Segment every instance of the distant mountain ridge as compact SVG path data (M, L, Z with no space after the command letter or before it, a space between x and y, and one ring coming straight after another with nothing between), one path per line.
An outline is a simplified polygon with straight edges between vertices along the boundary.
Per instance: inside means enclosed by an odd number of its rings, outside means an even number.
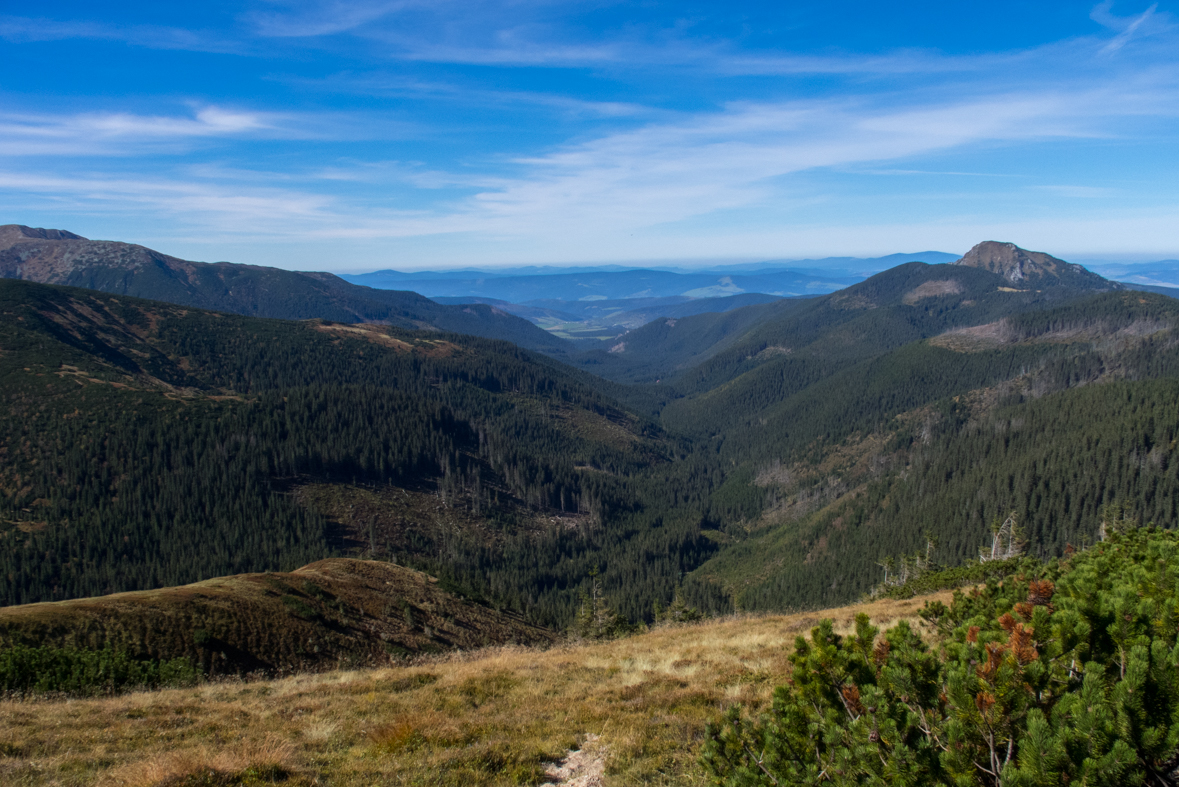
M707 298L748 293L759 293L783 297L826 294L862 280L862 276L848 273L785 269L745 271L735 270L673 271L650 268L636 268L627 270L578 270L517 275L498 275L493 272L480 272L457 276L443 272L404 273L388 271L343 276L347 281L379 288L405 287L432 297L474 297L499 299L526 305L545 300L582 301L684 296L695 298Z
M846 353L854 346L873 347L887 335L902 343L931 337L951 328L990 322L1004 316L1099 292L1125 289L1122 285L1050 256L1020 249L1016 245L989 242L978 245L955 264L905 263L828 295L741 307L723 314L704 314L652 322L570 357L568 361L607 379L630 383L668 382L670 378L696 366L696 373L715 363L731 370L720 377L762 364L777 349L796 358L803 354L829 358ZM821 337L819 345L804 350Z
M257 317L289 319L322 319L350 323L374 322L410 329L433 329L511 341L525 348L560 353L565 343L523 319L487 305L446 306L412 292L373 289L352 284L332 274L320 272L296 272L275 268L224 262L206 263L183 260L139 245L115 241L94 241L64 230L0 225L0 277L84 288Z

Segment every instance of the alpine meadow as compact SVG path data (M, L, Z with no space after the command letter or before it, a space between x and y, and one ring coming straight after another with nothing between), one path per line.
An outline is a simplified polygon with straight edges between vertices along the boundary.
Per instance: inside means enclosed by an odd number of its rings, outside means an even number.
M1179 787L1179 122L1179 10L1172 1L1041 4L598 2L227 0L199 6L66 3L47 9L17 2L0 14L0 45L9 78L0 92L0 238L0 784L66 787L787 787Z

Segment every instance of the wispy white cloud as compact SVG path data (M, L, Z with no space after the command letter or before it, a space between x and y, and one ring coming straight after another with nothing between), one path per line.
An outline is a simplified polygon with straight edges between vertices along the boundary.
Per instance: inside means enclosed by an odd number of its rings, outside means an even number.
M961 177L1004 178L1015 178L1026 177L1026 175L1015 173L943 170L906 169L899 168L872 168L856 167L848 170L860 174L888 176L928 176Z
M452 81L428 80L408 77L399 74L380 71L365 73L338 73L323 78L311 79L300 77L271 77L277 81L327 94L356 94L370 96L442 100L462 103L467 106L531 105L550 108L569 115L614 118L648 115L655 111L651 108L634 102L590 100L547 91L500 90L475 87Z
M297 0L287 0L286 2L270 3L271 7L264 11L255 10L243 14L242 18L252 26L260 36L281 38L308 38L332 35L351 31L400 12L429 6L421 0L328 0L324 2L301 2Z
M190 116L139 115L124 113L86 113L60 116L50 115L0 114L0 155L88 155L135 151L126 147L148 143L172 142L213 137L239 137L262 133L277 134L290 120L277 115L209 106L196 109Z
M0 15L0 39L16 43L85 39L113 41L154 49L191 51L228 54L246 54L251 50L247 42L217 31L144 24L120 25L84 20L66 20Z
M160 204L161 195L170 195L165 209L189 222L297 237L402 237L451 233L480 233L497 238L550 237L575 246L602 235L655 231L658 227L782 197L792 175L816 169L894 162L970 145L1098 136L1107 132L1094 118L1142 110L1123 95L1116 102L1103 90L1084 93L1026 93L896 109L851 100L734 104L716 112L689 115L515 160L516 175L447 173L426 167L396 163L315 169L287 188L242 185L242 172L230 178L205 170L200 181L26 178L13 172L0 187L70 195L99 203ZM308 183L316 179L396 183L420 190L476 190L470 198L455 192L419 196L417 211L399 211L316 192ZM263 125L263 121L230 117L182 124L107 120L93 127L110 127L115 134L206 134L248 132Z
M1136 34L1149 28L1149 22L1160 21L1155 16L1158 6L1156 2L1140 14L1128 17L1117 17L1111 13L1114 0L1104 0L1092 9L1090 17L1094 21L1111 30L1116 31L1117 35L1100 50L1104 54L1114 53L1123 48Z
M266 12L243 17L241 27L276 47L373 45L359 75L333 60L329 78L280 78L293 93L309 88L362 105L350 119L333 112L274 112L204 104L179 113L0 114L0 155L122 156L202 149L230 141L391 139L391 106L424 99L454 102L454 107L421 115L446 128L459 148L480 133L462 112L482 118L487 105L517 115L524 104L589 121L568 132L568 142L511 154L476 144L456 155L441 144L413 147L426 161L394 146L325 146L296 166L281 155L258 163L243 147L220 164L169 161L150 177L106 175L93 163L90 175L52 176L52 167L10 167L0 179L0 204L50 204L64 210L164 216L177 230L210 237L330 241L461 237L490 246L548 249L557 258L608 256L629 244L701 244L700 253L717 254L717 243L735 243L736 230L696 231L719 216L764 210L784 218L798 205L830 198L799 186L803 174L824 170L881 174L1001 175L967 170L976 161L940 164L929 160L944 153L1062 140L1130 138L1179 115L1179 66L1172 52L1158 55L1175 37L1160 34L1169 22L1153 7L1131 18L1112 17L1108 3L1093 10L1110 32L1013 52L955 56L927 50L899 50L882 55L801 56L787 52L751 53L725 41L694 41L674 36L658 41L626 30L584 44L547 23L543 4L520 3L501 17L487 13L488 3L375 2L269 3ZM458 69L389 68L389 59L488 65L680 69L690 77L776 85L753 94L764 98L721 104L680 100L676 110L583 98L574 91L498 89L450 83ZM843 75L838 88L794 93L828 98L784 100L798 84L836 80L730 80L728 76ZM1117 197L1096 184L1026 186L1045 198ZM738 240L746 248L786 237L783 230L755 227ZM44 35L103 37L112 31L82 24L48 29ZM29 25L8 36L32 38ZM912 238L899 246L936 245ZM1072 182L1068 174L1048 183Z
M332 197L286 188L244 187L240 184L208 183L192 179L186 180L140 177L111 177L100 174L80 174L74 177L43 175L26 171L0 171L0 189L11 194L38 196L57 205L60 209L102 213L114 210L122 213L148 210L154 218L164 214L184 218L186 226L214 228L225 234L257 232L260 237L290 232L298 224L311 225L337 218L332 212Z
M132 156L158 153L163 148L174 149L207 140L240 140L259 139L282 140L345 140L399 137L411 133L412 125L396 119L369 114L363 120L347 113L292 113L270 112L207 105L194 107L186 114L166 115L149 115L120 112L94 112L67 114L0 113L0 156Z
M1102 199L1114 196L1117 192L1114 188L1074 185L1039 185L1030 187L1036 191L1048 193L1057 196L1072 199Z
M0 170L0 208L9 208L18 194L24 210L39 203L61 215L75 214L103 218L103 226L120 216L134 216L137 228L158 220L168 229L156 235L161 250L194 258L226 258L299 267L360 269L392 264L501 263L689 258L755 258L773 255L879 254L919 245L950 250L964 249L986 236L1010 239L1025 247L1047 249L1056 254L1114 252L1175 253L1172 230L1179 218L1179 203L1129 211L1102 209L1096 216L1053 215L997 220L974 215L887 222L821 220L702 231L689 226L667 233L633 233L634 224L605 228L594 219L619 219L618 213L583 212L562 218L550 214L539 219L555 223L541 233L522 215L506 226L502 216L485 214L469 205L453 205L451 211L397 211L381 208L362 211L348 201L294 188L142 178L109 178L98 175L60 177ZM409 245L441 236L456 238L454 245L440 247ZM425 256L405 256L404 248L430 249ZM310 258L298 257L299 248L316 250ZM271 246L282 251L275 257L265 250Z
M566 235L644 231L658 225L685 221L719 211L753 205L782 194L792 175L811 170L901 160L973 144L1084 137L1103 133L1088 120L1094 106L1104 103L1101 95L1028 94L989 97L934 106L893 109L863 106L851 101L732 105L723 111L607 136L519 162L529 170L526 177L508 180L475 196L467 209L470 216L494 217L501 232L511 225L520 233L542 232L556 226Z
M899 75L989 73L1035 61L1041 66L1053 55L1119 51L1133 37L1172 28L1167 14L1157 12L1157 3L1136 16L1120 17L1111 14L1112 0L1106 0L1092 10L1092 19L1117 34L1112 38L1082 37L1027 50L1004 51L954 56L934 49L901 48L882 54L801 54L789 51L749 50L735 39L691 37L683 26L631 25L587 37L568 22L579 11L602 3L584 2L557 3L522 0L385 0L289 0L243 16L255 34L263 37L308 40L344 35L375 44L374 56L398 60L482 66L633 69L657 67L692 70L719 75L894 77Z

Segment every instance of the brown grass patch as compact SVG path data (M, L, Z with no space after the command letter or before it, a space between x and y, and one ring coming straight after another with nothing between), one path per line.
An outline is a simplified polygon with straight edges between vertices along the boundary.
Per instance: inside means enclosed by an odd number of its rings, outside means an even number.
M235 785L276 783L280 782L299 783L294 765L296 749L292 742L269 737L259 741L246 740L237 745L214 748L206 746L172 752L165 752L114 770L98 783L115 787L215 787Z
M379 325L367 324L355 324L349 325L332 323L315 325L315 330L325 333L361 338L378 345L388 347L401 352L409 352L413 351L413 345L389 335L387 327Z
M923 283L913 290L905 294L902 299L905 304L912 305L925 298L959 294L965 290L958 280L952 280L928 281Z
M833 617L841 634L851 631L856 612L864 611L882 626L915 617L924 599L887 600L813 613L730 617L686 626L662 627L618 641L564 645L546 650L512 646L458 653L408 666L302 675L272 681L210 683L198 687L84 700L0 701L0 739L9 747L0 759L0 784L171 786L269 783L354 785L422 783L468 787L541 784L551 763L562 761L596 735L605 753L605 780L612 785L665 784L703 785L706 781L697 759L705 724L739 701L758 713L784 678L795 638L817 624L820 616Z

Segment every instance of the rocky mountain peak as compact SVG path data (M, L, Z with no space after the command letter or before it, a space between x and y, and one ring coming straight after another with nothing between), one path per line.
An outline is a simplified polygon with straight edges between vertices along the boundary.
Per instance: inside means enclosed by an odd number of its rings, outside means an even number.
M1000 275L1017 287L1036 287L1061 284L1090 289L1119 289L1120 285L1091 272L1079 265L1067 262L1045 253L1025 250L1010 242L985 241L975 246L953 264L978 268Z

